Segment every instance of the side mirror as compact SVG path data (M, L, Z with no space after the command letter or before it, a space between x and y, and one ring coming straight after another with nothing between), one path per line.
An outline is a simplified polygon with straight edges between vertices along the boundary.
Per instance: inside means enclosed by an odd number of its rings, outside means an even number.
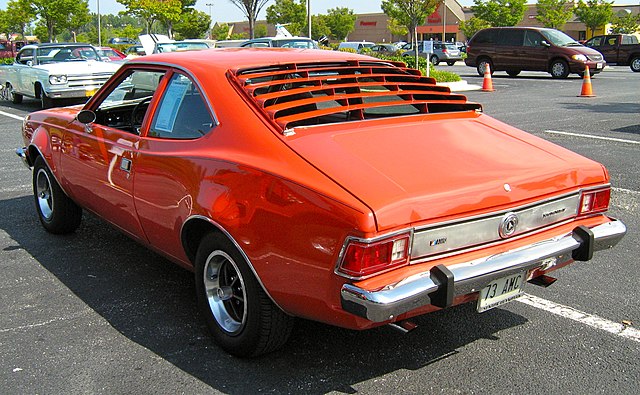
M541 43L541 45L547 47L551 47L551 43L550 45L546 40L542 40Z
M92 123L96 120L96 115L93 111L89 110L82 110L77 114L76 118L79 122L86 125Z

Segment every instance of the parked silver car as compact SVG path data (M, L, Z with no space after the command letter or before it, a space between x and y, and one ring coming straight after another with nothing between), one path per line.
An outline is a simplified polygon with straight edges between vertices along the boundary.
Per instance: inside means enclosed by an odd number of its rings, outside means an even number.
M453 43L444 43L437 41L433 41L433 53L431 53L429 59L432 64L437 65L441 62L446 62L449 66L453 66L456 61L462 60L462 53L458 47ZM401 56L415 56L415 52L414 52L411 44L409 43L402 47L403 52ZM423 52L424 45L419 41L419 50L418 55L425 58L429 56L429 52Z

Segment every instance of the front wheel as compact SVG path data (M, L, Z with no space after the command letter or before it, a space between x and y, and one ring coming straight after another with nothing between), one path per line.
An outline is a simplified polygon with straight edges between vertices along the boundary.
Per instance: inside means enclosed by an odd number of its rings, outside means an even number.
M22 103L24 97L20 94L16 93L14 89L10 83L6 83L6 89L8 93L10 99L13 104L18 104Z
M40 155L35 161L33 171L33 187L36 209L40 221L43 226L48 232L56 234L65 234L74 232L80 225L82 217L82 209L66 195L59 185L42 157Z
M454 61L448 61L447 64L449 66L454 66L456 62Z
M640 72L640 56L637 56L632 59L631 60L630 65L630 69L634 72Z
M553 78L563 78L561 79L567 78L570 72L568 64L563 60L555 60L551 65L550 70L550 74L551 74Z
M217 344L229 353L241 357L252 357L274 351L285 344L292 330L293 318L287 315L275 305L265 293L245 259L235 246L224 235L217 233L210 233L203 238L196 253L195 275L197 298L200 311L204 316L208 327Z
M511 77L515 77L519 75L521 71L516 69L511 69L506 71L506 73Z

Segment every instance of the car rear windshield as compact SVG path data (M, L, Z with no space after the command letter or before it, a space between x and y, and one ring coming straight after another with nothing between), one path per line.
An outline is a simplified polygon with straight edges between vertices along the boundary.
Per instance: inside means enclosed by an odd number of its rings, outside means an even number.
M469 103L464 95L452 94L449 88L435 85L435 79L422 76L419 71L406 68L402 62L351 61L349 62L289 64L231 70L232 81L238 84L271 121L283 132L293 127L418 114L481 110L480 104Z

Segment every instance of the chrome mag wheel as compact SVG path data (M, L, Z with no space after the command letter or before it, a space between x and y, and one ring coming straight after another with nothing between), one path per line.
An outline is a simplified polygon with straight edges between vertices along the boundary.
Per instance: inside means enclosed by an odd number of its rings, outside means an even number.
M247 316L247 306L246 302L247 298L244 280L238 267L231 256L220 250L216 250L209 255L205 264L203 275L204 286L210 310L219 326L226 332L232 335L241 332L246 322Z

